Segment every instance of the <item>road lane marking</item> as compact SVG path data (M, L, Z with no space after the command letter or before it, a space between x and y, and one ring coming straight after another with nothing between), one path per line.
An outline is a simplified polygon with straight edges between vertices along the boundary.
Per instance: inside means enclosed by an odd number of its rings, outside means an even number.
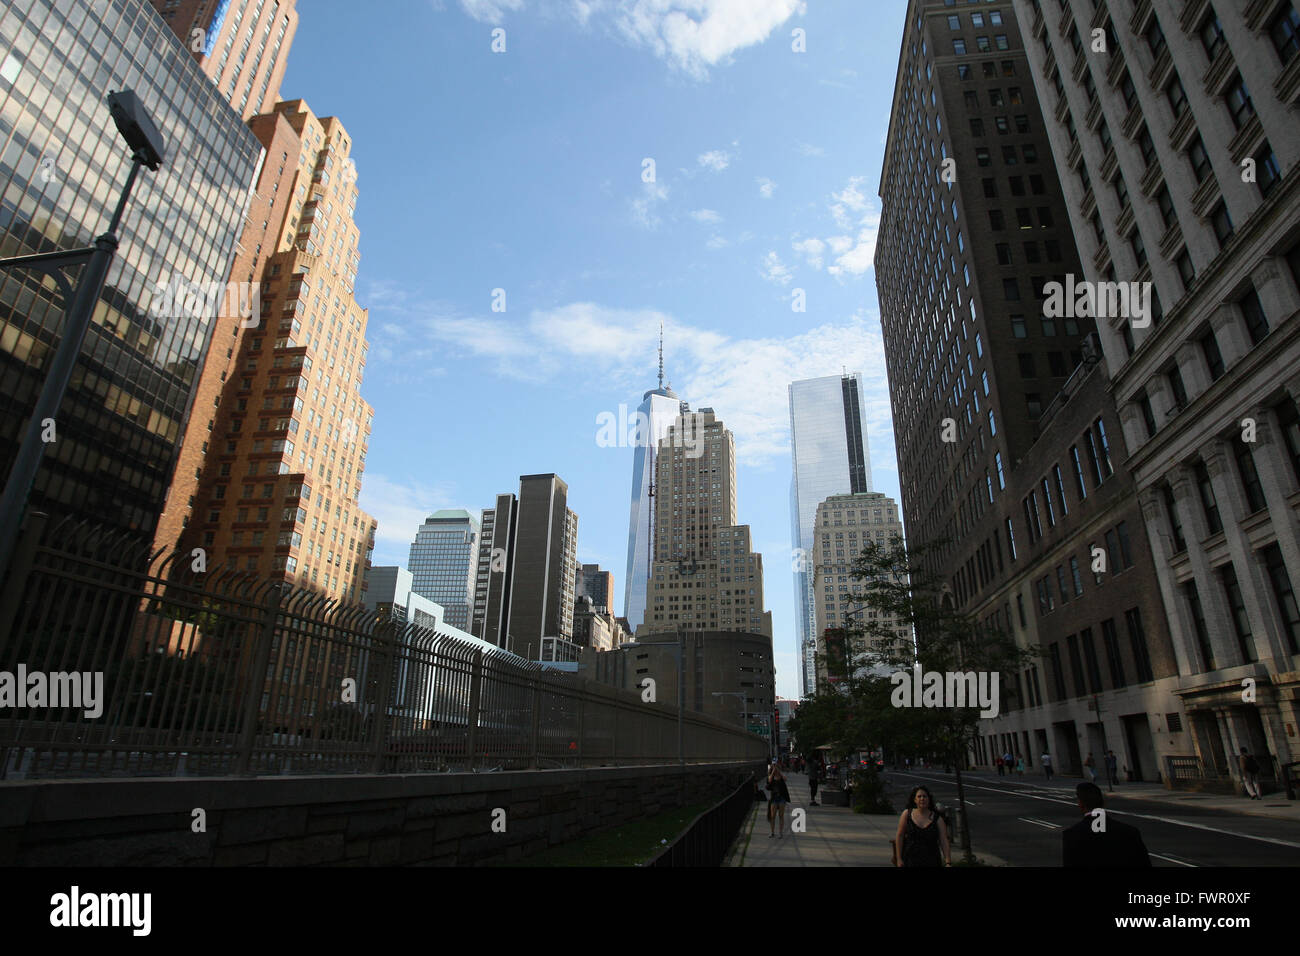
M1147 814L1107 808L1107 814L1121 815L1195 829L1287 847L1300 849L1300 842L1291 841L1228 830L1192 822L1155 816ZM1021 791L1012 791L970 783L965 783L966 788L977 789L1057 803L1077 808L1077 802L1039 796ZM935 782L946 782L939 780Z
M1156 853L1152 851L1148 850L1149 856L1175 863L1187 867L1198 868L1198 865L1193 863L1188 862L1172 857Z
M1062 827L1058 824L1039 820L1032 818L1019 817L1021 818L1017 818L1024 822L1051 829L1058 829Z

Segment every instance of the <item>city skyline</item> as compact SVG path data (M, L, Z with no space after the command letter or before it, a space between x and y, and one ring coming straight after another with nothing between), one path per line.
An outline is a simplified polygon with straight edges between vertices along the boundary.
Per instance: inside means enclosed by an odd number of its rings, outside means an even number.
M681 57L610 31L607 13L581 21L530 2L501 12L507 52L491 53L493 19L474 19L459 2L439 10L413 5L408 28L397 35L361 10L328 3L302 11L282 89L287 97L304 91L344 119L356 143L363 262L358 297L371 311L365 398L376 408L361 504L378 522L374 563L404 564L411 530L437 508L463 508L476 514L523 473L555 471L568 480L570 505L582 518L578 557L616 572L615 612L624 613L633 443L598 445L599 419L632 420L646 390L656 386L658 329L663 321L665 379L691 407L714 406L736 436L740 510L778 583L765 590L774 623L779 693L799 695L789 563L789 383L840 373L844 365L864 375L874 487L898 499L893 433L870 262L877 204L874 197L903 11L891 5L832 8L761 2L717 17L714 27L732 37L705 62L689 39ZM391 50L382 63L352 76L336 69L347 40ZM421 100L408 116L390 91L414 84L440 90L454 81L462 95ZM798 111L793 127L751 109L756 100ZM806 32L807 52L792 50L796 28ZM655 182L642 181L646 158L655 159ZM793 311L795 289L806 293L806 312ZM505 312L493 312L495 289L503 289ZM591 100L592 83L608 92Z
M0 859L33 868L19 922L90 926L172 931L187 921L184 869L395 866L982 867L1005 898L1013 867L1078 869L1058 908L1091 927L1250 927L1248 890L1175 894L1132 892L1162 865L1199 890L1226 867L1288 866L1300 841L1295 732L1300 708L1300 0L390 0L390 6L322 0L12 0L0 16L0 587ZM100 893L79 869L179 867Z

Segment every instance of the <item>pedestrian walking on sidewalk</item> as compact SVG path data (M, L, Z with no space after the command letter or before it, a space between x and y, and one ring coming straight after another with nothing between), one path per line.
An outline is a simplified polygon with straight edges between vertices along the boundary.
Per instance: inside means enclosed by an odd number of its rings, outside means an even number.
M945 822L936 810L933 798L927 787L917 786L912 790L907 803L907 808L900 817L895 840L895 862L898 867L939 867L951 865L951 852Z
M1005 776L1005 767L1004 762L1002 757L998 757L996 761L997 772L999 776Z
M1113 791L1114 787L1118 782L1118 771L1117 758L1112 749L1108 750L1105 756L1105 765L1107 773L1109 789Z
M1046 779L1051 780L1053 772L1052 763L1052 759L1050 753L1044 752L1040 758L1044 771Z
M821 779L821 769L818 762L815 760L809 763L807 767L807 773L809 781L810 791L810 805L817 805L816 799L819 783Z
M786 780L779 766L774 761L769 770L767 784L770 795L770 799L768 817L771 831L770 836L777 837L777 824L779 819L780 829L780 838L784 838L785 808L790 802L790 797Z
M1258 776L1260 769L1260 765L1254 756L1249 753L1248 748L1242 746L1239 761L1239 765L1242 775L1243 783L1247 796L1252 799L1262 799L1262 792L1260 788Z
M1104 798L1100 789L1093 783L1083 782L1076 786L1077 804L1084 818L1062 832L1063 866L1089 868L1141 868L1151 867L1150 858L1139 831L1134 827L1115 820L1104 812Z
M1016 761L1016 766L1015 768L1018 776L1023 778L1025 769L1023 757L1018 757Z
M1097 775L1095 765L1095 760L1092 752L1089 752L1084 763L1085 768L1091 783L1095 785L1097 780Z

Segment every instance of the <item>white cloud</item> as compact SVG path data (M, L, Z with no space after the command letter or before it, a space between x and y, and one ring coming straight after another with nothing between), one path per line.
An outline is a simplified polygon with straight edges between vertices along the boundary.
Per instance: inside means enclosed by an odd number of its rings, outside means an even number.
M707 248L712 249L720 249L730 245L729 240L719 235L713 235L706 243Z
M657 206L665 201L670 193L667 186L657 182L643 183L641 196L631 200L631 213L633 222L647 229L655 230L661 221L657 212Z
M760 272L764 279L784 285L789 283L793 277L790 270L781 260L776 251L769 251L763 261Z
M850 229L851 219L850 215L859 216L870 207L867 195L860 188L865 181L865 177L852 177L844 189L837 193L832 194L833 203L830 207L830 211L841 229Z
M713 150L700 154L697 158L699 165L715 172L719 172L727 168L730 162L730 156L726 151L718 150Z
M823 265L823 255L826 245L823 241L815 238L810 238L805 240L792 242L792 246L795 251L803 255L808 263L812 268L820 270Z
M700 209L689 212L691 218L700 223L720 223L723 219L715 210L709 209Z
M431 513L439 509L465 506L454 502L450 487L443 485L429 485L415 480L399 480L369 470L362 476L361 507L377 521L375 554L373 563L377 565L395 564L406 567L409 556L409 549L418 528Z
M661 320L669 347L669 371L675 390L695 407L713 406L736 435L739 453L745 465L764 465L789 452L787 384L796 380L838 374L842 367L862 372L867 386L866 409L871 445L879 460L872 467L892 468L892 421L879 319L862 313L784 338L737 338L680 322L657 310L622 310L591 303L576 303L530 315L524 320L515 317L422 319L415 313L404 318L411 335L428 339L444 351L460 349L481 357L495 357L499 376L543 384L562 380L577 363L596 379L631 388L653 376L654 349ZM420 495L409 496L410 514L398 516L409 525L411 515L438 507L459 507L444 496L428 505ZM415 524L405 534L414 535Z
M735 52L765 42L773 31L795 15L806 13L806 0L569 0L567 11L584 28L595 19L605 24L615 35L632 44L649 49L655 55L698 80L706 78L710 67L727 63ZM459 0L467 15L484 22L498 22L504 14L522 11L526 0ZM553 0L532 4L542 17L554 13Z
M798 152L802 155L808 157L821 157L825 155L825 149L821 147L806 143L800 143L797 147Z
M498 23L506 12L518 12L524 7L524 0L460 0L461 7L469 16L482 22Z
M823 253L828 249L832 260L826 270L828 274L838 279L859 277L872 270L881 213L875 201L864 189L866 177L850 177L843 189L831 194L828 211L841 233L820 239L792 240L792 248L802 254L813 269L822 269L824 262Z
M703 78L708 75L708 68L727 61L736 51L764 42L776 28L796 14L802 15L806 10L805 0L625 0L613 7L615 26L622 35L638 45L646 46L661 58L694 77Z
M777 184L769 178L763 177L757 177L755 181L758 185L760 196L765 199L770 199L772 196Z

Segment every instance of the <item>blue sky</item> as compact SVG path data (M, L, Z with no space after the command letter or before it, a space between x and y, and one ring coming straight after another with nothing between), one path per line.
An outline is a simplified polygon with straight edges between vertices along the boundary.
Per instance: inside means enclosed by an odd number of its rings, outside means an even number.
M569 484L570 506L579 516L579 559L613 571L622 608L633 450L597 444L598 416L636 407L655 382L658 323L665 324L667 378L691 407L712 406L737 438L738 511L764 557L766 602L774 617L779 694L797 696L790 563L788 382L851 370L867 378L869 435L875 489L898 498L898 481L873 271L880 163L894 82L904 3L855 0L377 0L369 3L299 0L300 24L281 94L341 119L353 137L362 250L357 299L369 310L369 359L361 392L376 410L361 503L379 522L375 564L404 564L417 524L438 508L482 509L500 492L515 491L520 474L556 472ZM497 27L504 30L505 53L491 50ZM798 289L805 293L806 312L791 310ZM497 289L504 290L505 312L492 310ZM644 182L645 159L654 160L654 182Z

